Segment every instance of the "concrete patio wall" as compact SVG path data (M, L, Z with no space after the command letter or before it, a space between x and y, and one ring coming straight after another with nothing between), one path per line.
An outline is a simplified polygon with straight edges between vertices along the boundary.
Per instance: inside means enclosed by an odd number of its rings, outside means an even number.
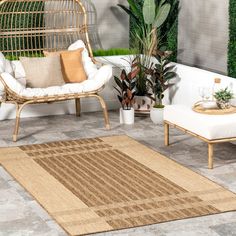
M225 74L227 73L227 50L229 35L228 27L229 17L228 10L229 0L180 0L181 4L181 8L179 16L179 26L178 45L179 49L178 62L181 63L195 66L219 72Z
M119 8L117 6L118 3L123 5L127 4L127 0L92 0L97 10L98 20L98 29L102 45L104 49L122 47L124 48L129 47L129 18L127 14Z

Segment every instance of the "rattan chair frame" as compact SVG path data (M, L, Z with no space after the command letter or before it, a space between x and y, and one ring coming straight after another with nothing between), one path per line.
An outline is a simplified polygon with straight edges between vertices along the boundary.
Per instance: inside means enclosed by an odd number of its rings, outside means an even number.
M45 50L50 51L66 50L70 44L77 39L82 39L86 45L91 59L95 62L93 55L88 33L87 16L86 9L80 0L2 0L0 3L0 37L3 41L4 45L2 52L6 55L10 55L14 57L25 56L33 56L36 54L41 53ZM71 100L75 100L76 115L80 117L80 99L93 97L98 99L103 110L106 129L109 129L110 127L106 103L99 94L99 93L103 88L89 92L83 93L66 94L62 95L37 97L31 97L21 96L13 91L5 82L0 75L0 80L4 87L5 91L4 96L0 101L0 103L10 103L16 105L16 115L15 126L13 134L13 141L17 141L19 129L20 117L22 111L25 106L31 104L50 103ZM37 27L37 19L43 22L43 26ZM23 19L23 25L18 23L16 19ZM27 19L35 22L35 25L27 23ZM41 6L31 10L31 6L37 6L37 4ZM27 13L25 9L30 9ZM48 22L44 19L48 17ZM45 8L49 6L49 10ZM20 8L20 6L25 8Z

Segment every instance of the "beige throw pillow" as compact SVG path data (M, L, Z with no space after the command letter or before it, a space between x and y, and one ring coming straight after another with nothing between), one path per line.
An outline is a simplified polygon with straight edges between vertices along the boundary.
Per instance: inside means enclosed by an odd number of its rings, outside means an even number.
M26 85L27 87L36 88L46 88L52 86L60 86L64 84L64 82L59 55L54 55L56 56L48 57L33 58L25 57L20 57L20 61L22 64L24 68L26 76Z
M83 65L82 58L82 53L84 49L82 48L76 50L66 51L50 52L44 51L44 55L47 57L53 56L56 55L60 55L61 59L62 72L64 77L64 81L67 83L80 83L86 80L87 78Z

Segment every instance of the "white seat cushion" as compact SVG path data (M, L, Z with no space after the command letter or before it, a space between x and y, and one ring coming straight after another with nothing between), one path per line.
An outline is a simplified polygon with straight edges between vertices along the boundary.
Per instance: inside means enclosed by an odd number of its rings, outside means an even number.
M236 114L220 115L207 115L194 112L191 107L183 105L170 105L165 107L164 112L164 120L168 121L173 124L174 124L194 133L203 137L209 140L229 138L236 137Z
M1 74L2 77L8 86L16 93L22 96L29 97L39 97L50 96L68 94L81 93L85 92L89 92L100 89L106 82L108 82L112 75L112 66L108 65L105 65L100 68L94 76L92 79L90 76L90 79L85 81L81 83L70 83L60 86L56 86L45 88L26 88L20 83L11 75L5 72Z

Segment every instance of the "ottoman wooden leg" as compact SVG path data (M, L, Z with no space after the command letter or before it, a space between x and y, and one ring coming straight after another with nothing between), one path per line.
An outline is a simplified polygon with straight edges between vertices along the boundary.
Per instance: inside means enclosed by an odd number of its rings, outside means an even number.
M165 141L165 145L168 146L169 146L169 124L165 123L164 124L164 129Z
M208 143L208 167L209 169L213 169L213 151L214 153L213 148L213 144L212 143Z

